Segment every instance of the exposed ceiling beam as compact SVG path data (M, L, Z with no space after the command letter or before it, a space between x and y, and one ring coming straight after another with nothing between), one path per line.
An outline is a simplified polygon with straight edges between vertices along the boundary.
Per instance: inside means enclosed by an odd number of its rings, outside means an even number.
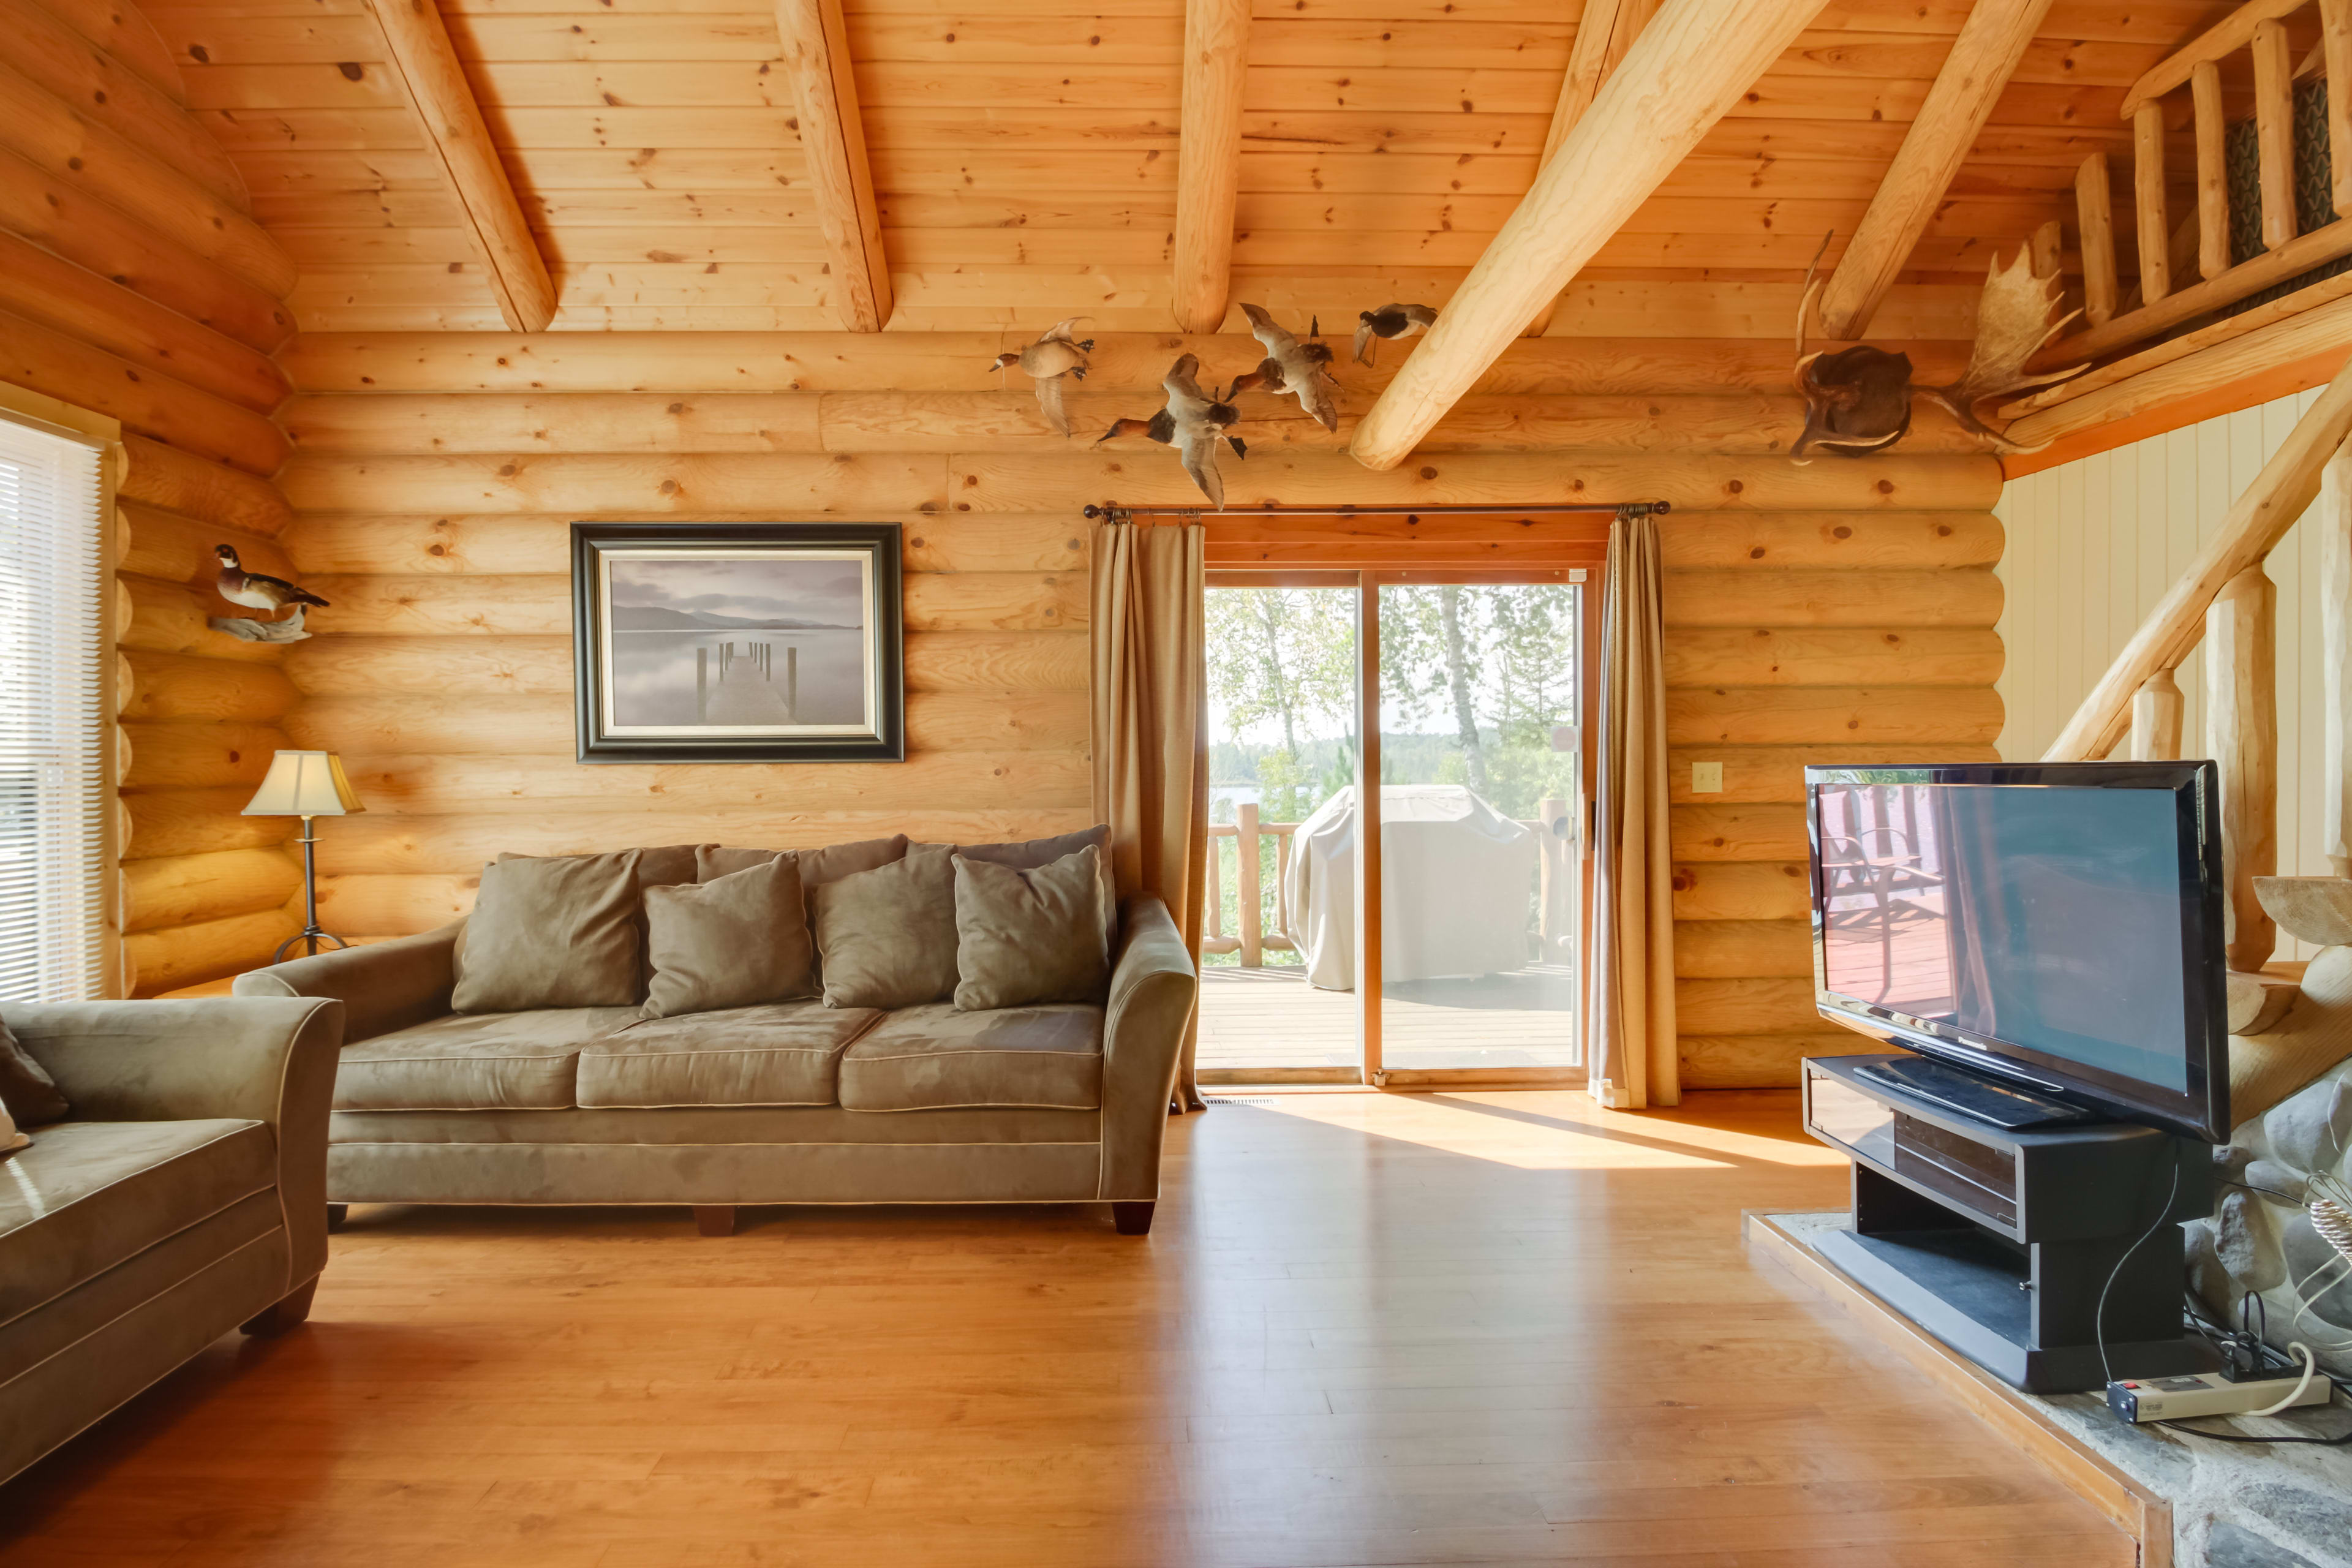
M1187 0L1182 80L1179 178L1173 253L1173 311L1181 331L1213 333L1220 329L1229 306L1231 268L1240 165L1244 89L1252 0Z
M1622 59L1656 9L1657 0L1587 0L1577 25L1567 69L1538 167L1548 164L1594 100L1603 81ZM1538 338L1547 331L1559 302L1557 295L1530 320L1522 335Z
M1859 340L1901 272L2045 16L2053 0L1977 0L1821 298L1822 334L1834 340Z
M1746 0L1733 7L1715 0L1667 0L1634 44L1397 374L1357 427L1349 450L1375 470L1395 467L1644 201L1765 71L1822 7L1824 0Z
M776 10L785 70L791 79L803 145L822 230L828 247L837 310L845 329L856 331L880 331L893 313L894 300L840 0L777 0Z
M517 331L540 331L549 325L557 306L555 287L513 190L435 0L371 0L386 39L394 70L401 77L421 123L427 146L439 163L507 324Z

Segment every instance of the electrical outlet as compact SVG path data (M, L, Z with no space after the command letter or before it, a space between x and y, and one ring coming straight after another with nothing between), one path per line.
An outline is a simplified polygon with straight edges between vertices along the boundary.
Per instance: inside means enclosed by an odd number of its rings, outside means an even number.
M1698 762L1692 764L1692 776L1691 790L1693 794L1722 793L1724 787L1723 777L1723 763L1719 762Z

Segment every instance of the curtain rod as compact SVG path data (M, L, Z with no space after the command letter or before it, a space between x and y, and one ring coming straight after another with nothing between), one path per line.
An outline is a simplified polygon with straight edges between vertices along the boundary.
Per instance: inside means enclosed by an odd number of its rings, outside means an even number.
M1529 513L1606 515L1620 520L1670 513L1671 502L1656 500L1617 503L1538 503L1524 505L1470 504L1390 505L1332 505L1281 504L1216 509L1196 506L1122 506L1116 503L1087 504L1082 512L1086 519L1118 522L1158 518L1196 520L1295 515L1345 517L1392 515L1415 519L1421 516L1518 515Z

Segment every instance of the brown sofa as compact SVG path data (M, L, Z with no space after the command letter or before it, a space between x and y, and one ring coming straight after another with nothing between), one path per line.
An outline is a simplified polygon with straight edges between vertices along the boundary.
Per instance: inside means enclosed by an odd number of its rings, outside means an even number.
M328 1253L324 1149L341 1011L332 1001L205 999L60 1005L10 1004L6 1023L70 1103L66 1119L31 1128L32 1143L0 1163L0 1480L5 1480L170 1373L231 1328L272 1334L302 1321Z
M1139 896L1124 901L1106 1002L961 1013L945 1001L888 1012L797 1001L646 1020L634 1006L467 1016L450 1011L463 926L293 961L237 978L237 995L337 997L347 1013L330 1135L327 1199L331 1203L692 1205L707 1231L726 1232L740 1204L1109 1203L1122 1232L1149 1229L1172 1081L1197 987L1192 958L1163 903ZM687 850L645 852L644 886L695 879L661 861Z

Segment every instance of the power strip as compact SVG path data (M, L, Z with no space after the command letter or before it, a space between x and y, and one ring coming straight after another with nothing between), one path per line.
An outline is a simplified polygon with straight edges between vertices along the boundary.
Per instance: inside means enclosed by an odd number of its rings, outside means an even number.
M2202 1416L2237 1415L2274 1406L2290 1408L2327 1405L2334 1392L2330 1381L2322 1375L2305 1379L2302 1374L2257 1380L2233 1381L2218 1372L2150 1379L2112 1381L2105 1386L2108 1406L2125 1422L2142 1423ZM2302 1394L2286 1404L2300 1385L2304 1385Z

